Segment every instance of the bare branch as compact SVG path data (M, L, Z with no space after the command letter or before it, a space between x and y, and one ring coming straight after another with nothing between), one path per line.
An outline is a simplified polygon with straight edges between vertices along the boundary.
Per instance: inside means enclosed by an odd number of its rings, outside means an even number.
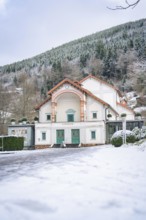
M125 9L132 8L132 9L137 6L137 4L141 1L139 0L138 0L133 3L132 4L127 1L129 0L125 0L126 6L117 6L114 8L107 7L108 9L113 10L124 10Z

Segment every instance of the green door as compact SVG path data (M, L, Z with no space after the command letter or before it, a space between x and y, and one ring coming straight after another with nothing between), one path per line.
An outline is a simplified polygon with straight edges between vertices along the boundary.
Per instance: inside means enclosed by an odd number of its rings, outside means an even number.
M72 144L79 144L80 142L80 130L78 129L72 129Z
M57 129L56 134L57 142L56 140L57 144L61 144L64 140L64 130L58 130Z

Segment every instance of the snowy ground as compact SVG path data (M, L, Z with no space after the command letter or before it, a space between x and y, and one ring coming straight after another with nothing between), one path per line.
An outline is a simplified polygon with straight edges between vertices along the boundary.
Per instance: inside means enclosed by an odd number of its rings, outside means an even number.
M24 152L18 152L11 154L0 154L0 220L59 220L142 220L146 219L146 144L140 147L134 146L115 148L109 145L105 146L87 148L71 149L54 149Z

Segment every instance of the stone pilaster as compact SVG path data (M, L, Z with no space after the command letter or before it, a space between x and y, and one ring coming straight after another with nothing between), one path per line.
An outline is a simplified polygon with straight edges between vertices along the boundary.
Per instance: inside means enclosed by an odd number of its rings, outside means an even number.
M84 102L85 104L84 100L80 100L80 117L81 121L84 121Z
M57 103L53 102L50 104L52 105L51 108L52 109L51 120L53 122L55 122L55 108L56 104Z

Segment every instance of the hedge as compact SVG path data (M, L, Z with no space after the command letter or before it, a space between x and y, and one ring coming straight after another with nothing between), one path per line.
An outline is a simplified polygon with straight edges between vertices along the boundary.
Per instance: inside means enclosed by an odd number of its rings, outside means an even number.
M118 130L120 131L115 132L111 138L111 144L115 146L116 147L120 147L123 143L123 134L124 134L123 130ZM131 131L127 130L126 129L125 135L126 133L126 143L134 143L136 140L135 134Z
M22 137L6 136L8 137L3 137L3 150L6 151L11 151L22 150L24 146L24 138ZM2 137L0 137L0 146L2 146ZM1 148L0 150L2 150Z

